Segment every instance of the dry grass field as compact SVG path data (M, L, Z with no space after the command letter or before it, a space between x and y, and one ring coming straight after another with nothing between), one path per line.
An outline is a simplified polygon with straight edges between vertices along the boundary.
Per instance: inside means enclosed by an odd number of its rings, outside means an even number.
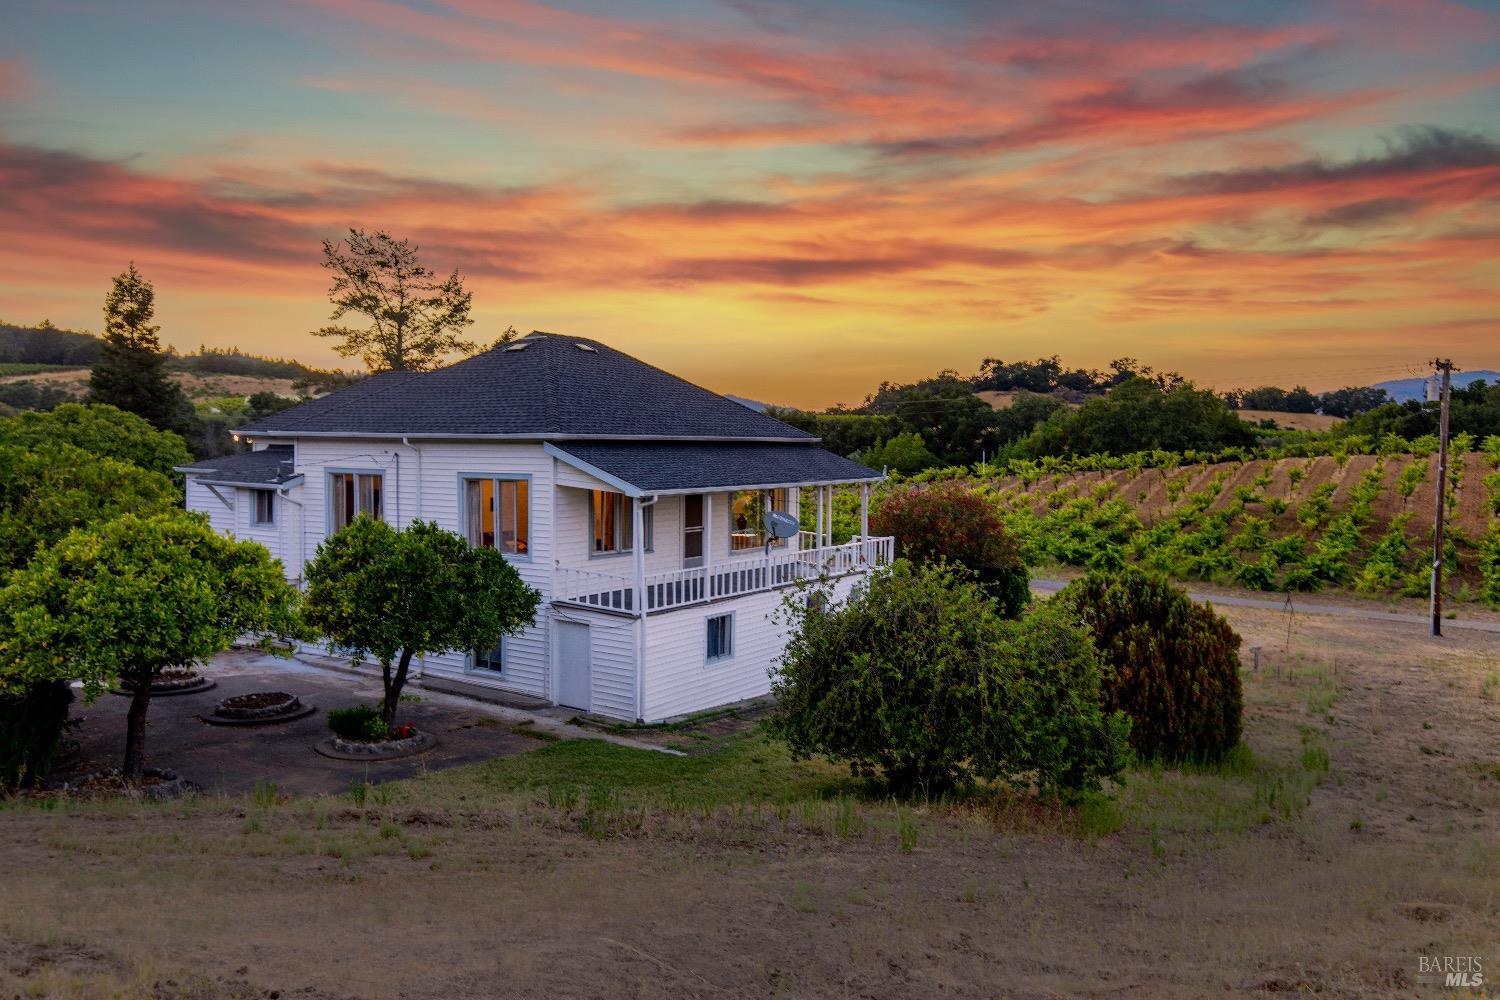
M296 396L291 379L179 371L170 373L172 380L179 384L190 400L209 399L227 396L246 396L259 392L272 392L278 395L290 397ZM90 372L88 368L48 371L24 375L0 376L0 383L26 381L58 387L70 392L76 399L81 399L87 394Z
M0 805L6 860L0 880L0 996L236 997L1185 997L1288 994L1340 997L1443 995L1416 985L1419 955L1474 955L1500 971L1500 647L1494 635L1459 631L1440 641L1390 623L1299 617L1291 625L1277 612L1224 608L1248 646L1263 646L1260 671L1245 671L1248 752L1213 770L1137 770L1112 801L1057 808L993 795L915 808L870 798L833 768L791 761L755 731L720 725L671 734L692 755L677 758L588 741L558 742L521 756L326 798L287 799L268 786L251 796L153 805L16 801Z
M1251 423L1256 423L1262 420L1270 420L1279 428L1287 430L1323 431L1331 429L1342 422L1341 418L1321 414L1295 413L1261 410L1243 409L1236 411L1241 420Z

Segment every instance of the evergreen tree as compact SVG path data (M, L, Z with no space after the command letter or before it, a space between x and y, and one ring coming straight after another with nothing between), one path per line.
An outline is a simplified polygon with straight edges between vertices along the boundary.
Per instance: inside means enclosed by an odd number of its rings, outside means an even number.
M169 379L166 370L166 356L161 350L157 335L159 327L151 323L154 313L154 287L143 278L132 261L128 270L115 277L104 304L104 331L101 352L91 372L89 401L97 403L106 403L143 417L157 428L185 434L191 429L193 411L181 389Z

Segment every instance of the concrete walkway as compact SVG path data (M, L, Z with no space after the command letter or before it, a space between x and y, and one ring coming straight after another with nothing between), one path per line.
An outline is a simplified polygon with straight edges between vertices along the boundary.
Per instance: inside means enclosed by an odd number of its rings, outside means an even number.
M407 691L418 699L402 704L399 719L437 736L438 746L422 755L389 761L349 762L329 759L314 752L313 745L329 736L325 714L329 709L378 703L382 694L379 678L347 670L333 671L298 658L284 659L256 651L234 650L214 658L202 671L218 685L200 693L152 698L148 714L147 766L173 769L211 793L244 794L262 782L274 782L279 791L302 795L344 792L361 781L383 782L535 750L551 739L596 739L656 752L671 752L648 743L570 723L575 711L551 708L531 710L489 703L408 684ZM55 776L66 777L120 766L129 698L105 693L89 706L76 701L71 717L83 720L71 733L81 744L77 755L60 763ZM266 690L289 691L318 708L311 716L285 723L252 727L215 726L202 721L218 701L233 695Z
M1425 630L1430 627L1431 617L1421 614L1299 600L1298 595L1293 595L1293 609L1296 614L1319 615L1352 618L1359 618L1415 625ZM1286 597L1263 598L1216 593L1206 593L1189 589L1188 593L1194 600L1211 602L1220 605L1281 611L1286 609ZM1460 618L1446 619L1442 623L1443 629L1456 628L1500 634L1500 622ZM1034 591L1049 594L1059 591L1069 581L1044 579L1032 579L1031 586Z

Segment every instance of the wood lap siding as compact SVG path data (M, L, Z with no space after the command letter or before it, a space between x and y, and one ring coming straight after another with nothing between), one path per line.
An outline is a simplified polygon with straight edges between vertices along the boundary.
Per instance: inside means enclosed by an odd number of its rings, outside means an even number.
M785 648L785 628L770 618L787 595L798 591L781 589L647 617L647 663L644 718L648 721L661 721L770 693L770 671ZM713 663L705 663L707 618L733 611L734 617L733 656ZM846 577L836 582L834 600L847 598L855 579Z
M418 449L381 442L303 439L298 442L298 471L306 476L298 498L306 504L306 553L311 559L327 528L327 471L334 469L378 469L384 477L383 518L400 527L419 517L464 535L459 492L459 474L531 476L529 559L511 558L512 564L527 583L550 595L554 521L550 498L553 492L552 461L536 443L424 443L420 445L422 482L418 488ZM551 699L545 607L538 610L537 625L507 639L504 674L494 678L465 673L466 654L459 652L426 658L425 669L437 673L462 675L470 682L494 686Z

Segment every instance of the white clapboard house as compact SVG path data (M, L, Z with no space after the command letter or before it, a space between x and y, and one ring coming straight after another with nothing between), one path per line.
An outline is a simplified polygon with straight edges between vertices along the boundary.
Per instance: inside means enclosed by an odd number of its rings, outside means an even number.
M846 595L864 573L891 560L893 539L868 536L868 490L881 474L821 448L813 436L594 341L549 333L535 333L437 371L384 373L238 429L254 450L185 467L187 507L207 514L217 530L266 545L296 582L321 541L361 513L401 526L420 518L465 535L473 545L497 548L545 598L535 626L480 650L430 657L418 666L423 684L480 694L511 692L618 719L661 721L765 694L786 634L771 614L799 581L826 575L834 580L835 598ZM850 542L833 543L834 489L857 489L862 496L861 533ZM810 491L816 513L793 537L775 538L765 529L767 509L796 513Z

